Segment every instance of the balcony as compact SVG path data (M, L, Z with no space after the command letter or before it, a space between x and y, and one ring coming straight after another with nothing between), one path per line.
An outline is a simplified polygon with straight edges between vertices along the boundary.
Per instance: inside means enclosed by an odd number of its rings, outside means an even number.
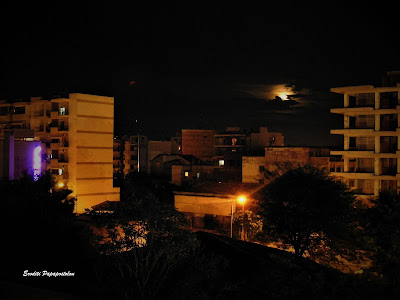
M397 142L396 144L382 143L381 142L380 151L382 153L396 153L397 151Z
M60 158L58 160L59 163L68 163L69 162L68 157L64 157L60 156Z
M373 179L375 175L374 174L373 172L366 173L350 172L331 172L330 174L337 177L342 177L348 179Z
M34 112L34 114L33 114L35 118L38 117L43 117L44 115L44 111L43 110L41 111Z
M395 109L398 103L398 97L397 92L385 92L380 94L380 108L385 109Z
M58 127L58 131L62 132L65 131L69 131L69 126L62 125Z
M354 128L348 128L346 129L334 129L330 130L330 133L333 134L343 135L356 136L360 136L373 135L374 131L374 129L368 129L362 128L364 129Z
M330 110L331 113L341 114L345 114L350 116L352 115L354 116L364 114L370 114L374 112L374 108L372 107L348 107L344 108L335 108Z
M58 111L58 115L61 116L67 116L69 115L69 111L68 109L64 109L64 111L61 107Z
M397 167L382 167L381 171L381 175L385 175L396 176L397 172Z
M65 142L60 142L60 148L68 148L69 146L69 142L67 141L63 141Z
M365 195L372 196L374 195L373 191L364 191L363 189L359 188L357 189L352 189L355 194L358 195Z

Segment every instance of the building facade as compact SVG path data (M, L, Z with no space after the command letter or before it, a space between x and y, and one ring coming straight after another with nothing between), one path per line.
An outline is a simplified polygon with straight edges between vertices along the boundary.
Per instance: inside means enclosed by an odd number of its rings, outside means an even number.
M331 92L342 94L344 101L343 107L331 109L332 113L343 115L344 119L344 129L332 129L330 134L338 134L344 136L343 150L331 151L331 155L341 156L343 161L343 171L330 173L341 178L361 197L378 196L380 191L387 189L392 189L396 190L399 185L400 175L400 147L399 140L400 128L399 117L400 111L399 100L400 84L394 82L392 86L376 87L369 85L332 88Z
M46 169L46 162L43 158L43 152L42 144L39 140L35 140L33 130L25 129L20 130L18 129L14 129L9 131L4 132L4 138L0 140L0 180L11 180L20 179L25 173L31 175L36 180Z
M265 156L244 156L242 166L242 182L247 183L264 183L265 180L264 171L275 172L283 171L288 167L294 167L304 165L311 165L328 171L331 166L341 168L340 160L339 162L330 157L329 148L325 147L265 147Z
M114 116L114 99L110 97L96 96L76 93L63 97L53 99L31 98L31 102L0 103L0 137L4 138L5 132L17 128L23 129L28 128L33 129L35 138L42 142L46 164L58 183L63 183L74 192L70 196L77 196L76 212L83 213L85 209L106 201L118 201L120 194L119 188L113 188L113 138Z

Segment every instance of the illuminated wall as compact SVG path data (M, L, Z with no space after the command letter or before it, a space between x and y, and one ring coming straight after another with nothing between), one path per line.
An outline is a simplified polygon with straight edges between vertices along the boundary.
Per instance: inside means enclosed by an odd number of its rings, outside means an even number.
M68 187L72 189L77 198L77 212L82 213L88 208L108 200L111 201L119 201L120 197L120 189L113 187L113 138L114 116L114 99L111 97L106 97L81 94L70 94L69 101L69 129L68 166L69 170Z
M0 140L0 179L7 180L19 179L26 172L32 175L36 175L36 179L46 168L42 161L42 149L40 141L32 141L16 140L16 142L12 136L9 140Z

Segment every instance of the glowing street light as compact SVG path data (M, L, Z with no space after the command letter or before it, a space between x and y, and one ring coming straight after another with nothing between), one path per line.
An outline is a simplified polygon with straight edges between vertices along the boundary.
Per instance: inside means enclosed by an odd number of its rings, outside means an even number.
M58 185L59 189L60 188L64 187L64 183L63 182L59 182Z
M244 205L247 200L247 198L246 197L242 195L243 196L239 196L237 201L241 204L243 205L244 208Z

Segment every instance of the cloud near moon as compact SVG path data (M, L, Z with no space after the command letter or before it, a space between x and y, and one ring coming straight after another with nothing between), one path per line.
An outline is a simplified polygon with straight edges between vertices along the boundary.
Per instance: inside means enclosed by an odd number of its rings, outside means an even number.
M245 97L268 100L269 101L275 101L280 99L284 102L288 101L287 105L282 106L290 109L290 107L303 108L309 104L309 101L306 99L310 92L308 89L297 89L295 85L285 84L245 84L240 86L237 90L237 94L241 97Z

